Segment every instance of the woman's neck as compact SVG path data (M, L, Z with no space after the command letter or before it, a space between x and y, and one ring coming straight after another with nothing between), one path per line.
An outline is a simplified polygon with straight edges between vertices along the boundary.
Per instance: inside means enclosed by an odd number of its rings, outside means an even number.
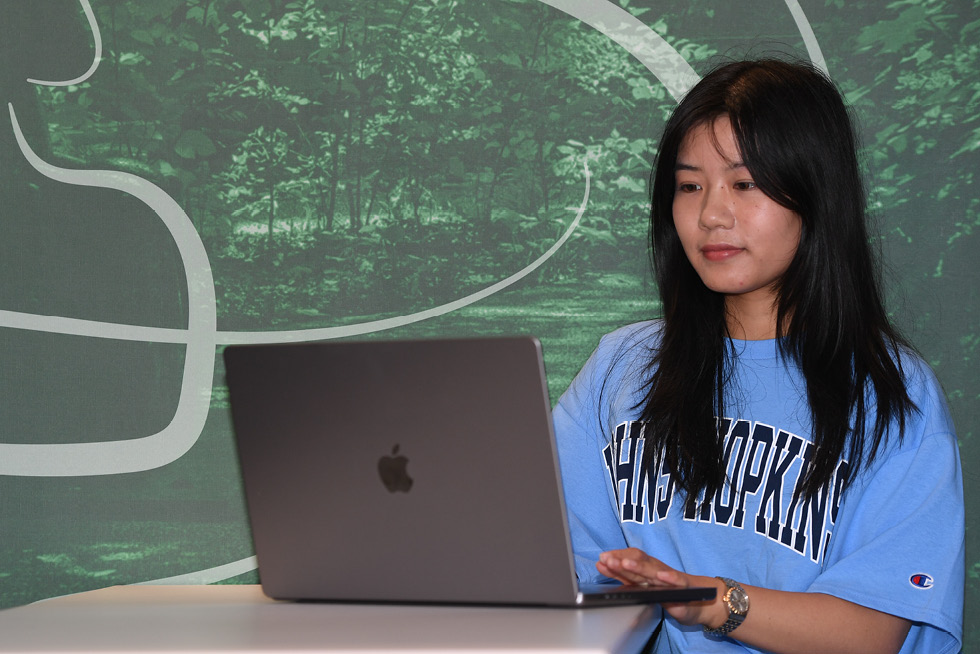
M729 334L733 339L753 341L776 339L777 309L775 297L769 295L762 297L727 296L726 301L726 320Z

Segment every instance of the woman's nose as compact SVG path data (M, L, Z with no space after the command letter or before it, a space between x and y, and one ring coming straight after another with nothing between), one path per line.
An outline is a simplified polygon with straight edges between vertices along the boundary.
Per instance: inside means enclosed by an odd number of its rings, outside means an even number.
M735 209L730 187L722 186L708 187L705 192L700 217L700 224L706 228L729 228L735 224Z

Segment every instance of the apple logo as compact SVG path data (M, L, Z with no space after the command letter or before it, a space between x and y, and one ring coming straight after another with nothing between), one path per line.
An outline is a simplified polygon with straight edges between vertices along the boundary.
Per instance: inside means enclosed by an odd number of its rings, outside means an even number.
M378 471L383 484L390 493L407 492L411 489L414 480L408 475L407 466L409 460L406 456L399 454L399 445L395 444L393 448L391 455L382 456L378 462Z

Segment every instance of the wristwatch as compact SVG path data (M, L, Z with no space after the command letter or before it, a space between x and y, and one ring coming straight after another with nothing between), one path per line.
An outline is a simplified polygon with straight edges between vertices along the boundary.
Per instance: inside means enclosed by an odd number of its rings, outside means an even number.
M716 577L725 583L727 590L722 598L729 610L729 616L725 623L716 629L712 629L704 625L704 631L709 634L724 636L736 629L745 619L749 610L749 598L743 587L734 580L723 577Z

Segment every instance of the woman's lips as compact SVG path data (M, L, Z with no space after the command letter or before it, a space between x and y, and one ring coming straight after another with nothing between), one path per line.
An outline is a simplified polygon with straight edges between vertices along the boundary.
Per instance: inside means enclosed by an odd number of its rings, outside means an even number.
M741 253L744 249L732 245L724 244L705 245L701 249L703 256L710 261L722 261Z

